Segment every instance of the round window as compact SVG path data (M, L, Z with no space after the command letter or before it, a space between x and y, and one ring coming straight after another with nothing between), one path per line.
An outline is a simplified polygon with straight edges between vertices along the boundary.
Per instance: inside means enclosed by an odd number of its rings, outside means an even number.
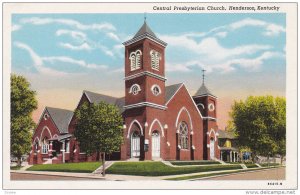
M152 93L156 96L158 96L161 92L161 91L158 85L153 85L151 91L152 89Z
M137 86L133 86L132 91L133 95L139 94L138 93L138 87Z
M213 103L210 103L208 106L209 111L214 111L215 109L215 107Z

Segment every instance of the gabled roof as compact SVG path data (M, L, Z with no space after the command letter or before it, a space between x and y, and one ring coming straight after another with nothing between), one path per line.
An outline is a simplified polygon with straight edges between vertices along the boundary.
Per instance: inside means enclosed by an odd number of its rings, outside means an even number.
M208 89L205 85L204 82L199 89L197 91L194 96L197 96L210 95L214 96Z
M73 111L68 110L64 109L48 107L46 107L46 109L50 116L53 121L58 129L60 133L68 133L68 129L69 123L73 115Z
M222 139L227 139L225 138L230 139L235 139L235 137L233 133L231 132L230 132L223 130L218 130L218 132L216 132L220 135L218 137Z
M184 83L177 83L179 84L175 84L168 86L165 87L165 103L167 103L175 94L178 90L183 84Z
M147 24L145 20L144 23L137 33L135 35L133 38L135 38L145 34L147 34L155 38L157 38L155 34L154 33Z
M101 94L88 91L84 90L83 92L87 97L91 104L92 103L98 103L102 101L106 103L114 105L118 107L121 113L124 111L123 105L124 107L125 103L125 97L123 97L119 98L106 95Z

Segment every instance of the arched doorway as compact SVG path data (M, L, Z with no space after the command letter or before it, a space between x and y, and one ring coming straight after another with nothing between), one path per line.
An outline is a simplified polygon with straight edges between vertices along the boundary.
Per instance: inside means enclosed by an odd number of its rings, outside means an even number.
M215 150L214 145L215 147L215 142L213 138L210 138L210 158L212 161L215 157Z
M131 157L134 158L139 158L140 156L140 135L138 131L134 131L131 136Z
M159 158L160 158L160 135L158 131L156 129L154 132L153 130L152 137L152 159Z

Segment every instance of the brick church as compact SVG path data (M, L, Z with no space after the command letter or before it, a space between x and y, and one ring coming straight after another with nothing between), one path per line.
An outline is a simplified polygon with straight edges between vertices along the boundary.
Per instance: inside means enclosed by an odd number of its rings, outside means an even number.
M83 91L81 98L76 109L78 109L84 102L95 103L103 101L118 107L124 119L123 131L124 141L119 150L105 158L116 160L128 160L132 159L143 160L206 160L220 158L220 148L218 145L218 128L216 119L217 97L212 94L203 83L195 94L192 97L183 83L166 86L165 67L165 49L168 44L159 39L145 22L133 38L123 43L125 47L125 97L118 98L87 91ZM29 164L93 161L98 160L97 155L87 156L84 151L80 151L80 145L73 135L76 119L73 111L56 108L46 107L43 112L34 133L32 140L32 149L29 156Z

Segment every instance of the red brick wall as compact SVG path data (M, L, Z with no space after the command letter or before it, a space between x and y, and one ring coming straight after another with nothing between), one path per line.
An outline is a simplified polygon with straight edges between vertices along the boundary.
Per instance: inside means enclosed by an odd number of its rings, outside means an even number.
M196 149L193 151L194 155L193 155L195 160L199 160L203 159L203 144L202 146L203 140L203 121L198 112L185 86L182 86L178 92L168 104L167 106L168 108L166 114L166 123L168 124L167 135L167 141L171 144L165 151L169 151L167 157L168 160L175 160L176 158L179 160L192 160L191 139L192 136L192 142ZM176 139L176 132L179 125L180 121L185 121L189 128L189 150L178 150L178 143ZM179 112L184 106L189 112L191 119L192 123L191 125L190 120L186 111L182 111L177 124L176 125L176 120ZM191 137L191 128L193 126L193 134Z
M34 141L38 136L39 141L43 140L44 137L47 136L49 140L51 138L56 134L56 135L60 135L59 131L54 123L50 117L49 113L46 110L46 112L42 114L40 122L38 124L32 137L32 143L34 143ZM48 117L46 121L43 116L44 116L45 113L47 113L49 117ZM43 132L44 127L46 127L50 130L50 134L46 128Z

